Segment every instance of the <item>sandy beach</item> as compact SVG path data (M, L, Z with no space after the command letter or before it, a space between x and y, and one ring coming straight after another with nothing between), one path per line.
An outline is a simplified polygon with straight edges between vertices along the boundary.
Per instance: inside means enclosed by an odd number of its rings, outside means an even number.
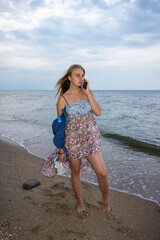
M23 148L16 144L8 140L0 138L0 160L1 164L0 171L0 177L1 181L0 186L0 234L1 240L7 239L30 240L78 240L80 239L95 240L107 239L112 240L128 240L132 239L137 240L156 240L160 239L160 207L155 203L130 195L110 190L109 195L110 203L113 209L110 214L105 214L101 211L102 199L101 192L97 186L82 181L82 189L87 211L90 215L79 218L76 212L76 200L72 188L70 179L65 177L57 176L53 178L48 178L43 176L40 171L44 162L44 160L30 154ZM40 180L41 184L30 190L23 189L23 183L33 178Z

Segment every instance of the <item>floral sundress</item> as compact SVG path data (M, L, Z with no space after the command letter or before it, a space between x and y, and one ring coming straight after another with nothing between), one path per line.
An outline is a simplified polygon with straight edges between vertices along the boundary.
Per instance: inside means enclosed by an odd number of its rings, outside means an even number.
M90 104L88 100L84 100L66 105L66 113L67 123L65 131L65 148L67 153L67 157L70 161L81 158L81 164L80 175L85 175L91 172L92 168L86 158L87 156L95 154L101 154L100 145L101 145L100 134L95 120L92 113ZM55 167L55 161L58 156L58 149L56 148L54 152L49 156L45 162L41 171L43 175L49 177L53 177L57 174L57 170ZM69 167L69 162L65 163L65 167Z
M100 146L101 144L101 139L100 133L93 115L91 109L90 103L89 103L88 99L76 102L67 105L66 108L67 125L65 131L65 148L67 152L67 159L72 160L84 157L95 154L101 154Z

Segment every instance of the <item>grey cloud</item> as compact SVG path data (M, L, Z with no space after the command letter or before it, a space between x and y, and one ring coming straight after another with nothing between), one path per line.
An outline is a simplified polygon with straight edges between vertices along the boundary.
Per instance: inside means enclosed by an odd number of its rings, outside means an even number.
M29 5L31 5L29 6L33 9L36 9L38 7L43 7L44 5L44 0L32 0Z
M136 5L143 9L144 9L155 12L156 13L160 14L160 1L158 0L139 0L135 2Z
M158 1L144 1L135 1L134 3L130 3L127 1L120 1L112 5L108 6L104 1L99 1L99 5L97 1L79 1L75 4L73 4L73 8L75 16L72 18L65 16L57 16L53 15L48 17L46 16L40 23L40 25L35 27L31 30L24 29L12 31L16 38L25 39L31 38L34 42L38 41L43 45L45 40L50 42L53 36L53 41L58 41L66 39L66 41L70 40L70 36L75 41L80 44L88 41L92 44L101 44L106 46L123 45L127 44L135 46L142 45L142 44L147 45L154 44L157 39L158 42L159 35L154 33L158 31L159 28L160 16L156 13L152 11L148 11L149 6L152 6L152 10L154 3ZM126 35L140 34L143 33L150 33L149 39L146 34L146 41L140 41L136 40L130 41L124 41ZM18 13L18 17L15 13L15 18L21 20L20 17L23 11L24 15L26 5L26 1L16 1L17 7L14 11ZM28 6L28 11L32 11L34 17L34 10L38 7L43 9L44 4L44 1L39 1L35 0L30 2ZM99 16L90 26L91 19L85 20L87 13L90 14L93 9L97 9ZM85 14L81 17L82 12ZM23 8L23 3L25 7Z
M18 64L23 68L27 63L29 70L30 65L38 69L38 64L46 69L57 68L71 64L78 61L90 65L95 62L96 67L104 66L104 68L117 67L121 68L121 60L124 54L124 66L130 57L130 50L136 48L137 52L147 46L158 44L159 38L159 16L156 12L145 7L142 0L140 5L137 1L132 2L126 1L120 1L112 5L107 5L105 1L73 1L75 4L69 6L67 10L63 8L63 14L52 10L55 1L48 5L43 1L28 1L16 1L14 9L9 8L4 10L11 12L11 16L5 19L15 20L17 27L7 31L1 27L1 38L0 43L6 45L10 45L11 49L17 49L10 53L6 52L6 62L9 57L15 59L18 63L24 59L24 65ZM14 69L17 64L13 65L13 61L8 62ZM143 52L135 56L135 59L143 54ZM128 48L120 50L121 47ZM116 52L113 55L114 48ZM30 59L33 61L29 64ZM19 26L19 22L23 23ZM1 66L5 67L5 63ZM150 52L146 54L149 56ZM3 58L2 63L5 62Z

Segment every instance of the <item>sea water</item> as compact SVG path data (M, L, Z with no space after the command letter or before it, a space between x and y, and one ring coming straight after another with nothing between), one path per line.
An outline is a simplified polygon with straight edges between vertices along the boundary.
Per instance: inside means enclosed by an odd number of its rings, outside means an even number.
M102 109L102 115L99 117L95 117L102 137L102 151L107 169L110 188L132 194L137 195L160 204L160 115L160 91L93 91L98 102ZM56 117L56 100L54 91L0 91L0 135L16 142L27 149L31 153L45 159L54 151L53 136L51 126L53 121ZM84 180L97 184L97 179L93 171L92 174L81 177Z

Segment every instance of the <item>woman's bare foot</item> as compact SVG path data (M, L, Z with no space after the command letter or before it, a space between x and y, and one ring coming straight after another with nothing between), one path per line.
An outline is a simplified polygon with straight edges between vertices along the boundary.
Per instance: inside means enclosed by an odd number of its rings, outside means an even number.
M88 218L89 214L86 210L84 204L79 204L81 205L77 205L77 210L78 216L79 218L83 218L87 216Z
M112 211L112 207L111 209L110 205L106 204L108 205L103 205L103 212L108 213Z
M85 208L84 203L78 203L77 206L77 213L79 214L85 211Z

